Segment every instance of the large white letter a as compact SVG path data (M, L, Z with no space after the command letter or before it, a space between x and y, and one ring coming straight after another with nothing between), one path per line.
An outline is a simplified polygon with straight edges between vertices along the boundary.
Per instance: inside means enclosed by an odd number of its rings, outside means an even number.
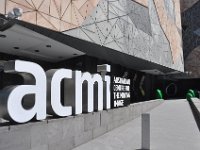
M31 78L28 77L34 77L33 80L35 80L35 85L22 85L10 87L6 89L8 94L7 97L7 102L6 102L8 114L11 119L16 122L21 123L27 122L31 120L35 116L37 120L41 120L46 118L46 76L44 70L38 64L30 62L17 60L16 61L12 61L5 64L5 72L8 73L19 73L24 79L26 84L29 81L26 81L26 74L27 76L27 80ZM22 104L22 99L27 95L35 95L34 104L35 105L28 109L24 108ZM28 99L30 101L34 99Z

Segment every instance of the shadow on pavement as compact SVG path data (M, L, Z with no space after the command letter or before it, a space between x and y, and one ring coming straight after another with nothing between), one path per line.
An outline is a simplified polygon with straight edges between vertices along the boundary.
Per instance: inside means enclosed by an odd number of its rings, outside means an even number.
M194 104L193 102L189 101L189 104L194 117L194 118L200 132L200 114L198 110Z

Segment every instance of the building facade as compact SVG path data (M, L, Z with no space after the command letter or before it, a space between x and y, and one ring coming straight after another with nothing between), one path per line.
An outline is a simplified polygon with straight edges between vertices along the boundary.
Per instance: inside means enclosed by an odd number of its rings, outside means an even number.
M199 90L198 78L194 79L198 74L190 74L191 70L198 70L197 56L199 43L199 24L198 19L199 1L177 0L0 0L0 7L0 109L0 115L2 128L0 127L0 149L11 149L15 146L20 149L60 149L66 148L70 149L90 140L132 119L162 103L158 98L184 98L188 88ZM10 140L23 134L26 139L17 141L12 145L1 144L1 140L6 141L1 134L5 134ZM16 128L16 123L26 123L30 121L26 127ZM158 97L157 89L162 92L163 96ZM41 139L42 143L36 143L37 139ZM35 131L41 133L35 136ZM152 99L156 101L145 102ZM192 23L187 20L192 19Z
M148 0L116 0L112 1L106 0L78 0L74 1L68 0L62 0L58 1L50 0L31 1L17 0L3 0L0 2L2 18L1 39L1 52L2 61L6 60L19 58L24 60L31 60L40 63L44 68L48 69L56 67L63 67L63 64L70 64L66 67L74 69L95 73L98 65L107 63L111 65L113 75L117 74L123 76L128 72L130 77L134 78L135 73L138 73L136 82L138 88L137 89L135 101L140 101L139 98L145 93L140 90L139 85L143 85L147 90L150 86L153 91L145 92L150 94L143 99L152 99L156 86L154 86L155 75L162 75L171 74L175 72L184 72L184 61L182 47L182 31L180 9L180 2L175 0L166 1ZM23 11L22 15L16 19L12 19L13 8L17 8ZM2 83L2 87L9 82L5 79L6 83Z
M95 57L99 57L99 53L103 53L103 59L135 69L135 63L134 58L137 59L145 60L150 63L154 63L170 69L183 72L184 68L183 64L182 41L180 9L180 2L173 0L168 1L144 0L118 0L114 1L100 0L87 0L69 1L71 0L55 1L45 0L37 1L3 0L1 3L0 13L5 15L12 11L14 7L23 9L23 14L20 18L20 20L34 25L39 27L43 27L57 32L62 34L64 39L64 35L72 37L75 39L80 39L86 42L79 46L80 48L75 47L72 43L70 46L73 47L87 55L91 55ZM126 58L126 56L133 60L126 59L127 63L119 59L117 60L107 55L107 51L109 51L115 55L115 52L121 53L122 57ZM87 43L91 43L100 47L99 50L92 49L84 50L83 47L87 47ZM43 57L39 55L45 55L48 57L47 53L43 52L42 54L38 53L38 57ZM53 61L61 61L50 57ZM70 42L63 40L63 44ZM145 68L141 67L141 70L149 70ZM54 40L59 41L55 36ZM159 71L164 72L164 71L158 69Z

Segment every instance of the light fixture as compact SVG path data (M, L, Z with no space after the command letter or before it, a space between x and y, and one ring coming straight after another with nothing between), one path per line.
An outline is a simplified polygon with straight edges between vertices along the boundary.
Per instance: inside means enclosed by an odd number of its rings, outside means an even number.
M23 10L20 8L13 8L13 11L16 17L21 17L23 13Z
M19 49L19 47L12 47L15 49Z
M51 45L46 45L47 48L51 48Z
M0 34L0 38L6 38L7 36L3 34Z
M38 53L39 52L41 51L38 50L33 50Z
M20 19L21 15L22 17L23 11L21 8L13 8L13 10L9 12L8 13L6 16L0 14L0 31L4 31L10 28L15 24L15 20L13 19Z
M11 11L10 13L9 11L7 17L10 19L15 19L16 18L13 12Z
M7 17L10 19L18 19L22 16L23 12L24 11L20 8L13 8L13 10L9 12L8 13Z

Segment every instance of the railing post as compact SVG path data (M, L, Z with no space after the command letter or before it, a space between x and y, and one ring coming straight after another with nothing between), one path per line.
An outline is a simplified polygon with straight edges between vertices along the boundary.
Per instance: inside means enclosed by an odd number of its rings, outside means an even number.
M142 149L146 150L150 150L150 114L144 113L146 114L142 114Z

